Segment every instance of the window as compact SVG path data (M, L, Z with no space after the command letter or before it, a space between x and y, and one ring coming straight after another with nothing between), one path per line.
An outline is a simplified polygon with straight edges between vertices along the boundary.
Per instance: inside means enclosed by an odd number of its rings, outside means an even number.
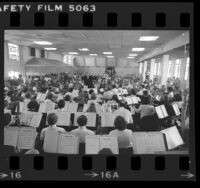
M73 62L74 56L70 55L64 55L63 59L63 63L64 63L68 65L73 66Z
M45 58L45 51L43 50L42 49L40 54L41 58Z
M31 46L30 51L30 56L35 57L35 48L32 48Z
M179 78L180 77L180 73L181 61L180 59L176 59L175 65L175 69L174 76L175 78Z
M143 63L140 63L139 68L139 73L142 74Z
M9 71L8 73L8 77L10 77L12 79L18 79L20 73L18 72L13 71Z
M168 67L168 71L167 76L170 77L171 77L172 67L172 61L170 59Z
M156 76L160 75L160 71L161 63L160 62L156 62L154 65L154 76Z
M8 43L8 49L9 59L14 60L20 61L19 60L19 46L14 44Z
M184 80L187 80L189 75L189 70L190 58L188 57L186 61L186 66L185 73Z

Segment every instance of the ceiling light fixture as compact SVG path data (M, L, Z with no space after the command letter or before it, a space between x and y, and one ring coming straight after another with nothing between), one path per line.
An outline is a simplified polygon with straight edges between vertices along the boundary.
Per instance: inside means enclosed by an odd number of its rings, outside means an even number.
M128 56L127 58L132 59L136 57Z
M134 57L139 55L137 54L129 54L129 56L133 56Z
M108 55L112 54L112 52L103 52L103 54Z
M44 45L52 45L52 43L51 42L43 41L34 41L35 44Z
M72 55L76 55L80 53L76 52L68 52L68 54Z
M139 41L154 41L158 39L160 37L158 36L141 36L139 39Z
M146 49L144 48L132 48L132 51L138 51L136 52L144 51Z
M105 56L108 58L114 58L114 56Z
M89 51L89 49L87 48L79 48L79 51Z
M57 50L57 48L52 48L54 47L50 48L43 48L46 50Z

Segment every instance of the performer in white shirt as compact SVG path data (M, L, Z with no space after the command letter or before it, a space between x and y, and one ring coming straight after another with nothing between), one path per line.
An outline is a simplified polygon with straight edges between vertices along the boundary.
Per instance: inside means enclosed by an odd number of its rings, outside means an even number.
M82 116L78 117L77 122L79 126L78 128L71 131L71 133L76 134L74 135L78 136L79 140L79 143L85 143L85 136L88 135L94 135L94 132L86 128L87 121L87 117L84 115L80 115Z

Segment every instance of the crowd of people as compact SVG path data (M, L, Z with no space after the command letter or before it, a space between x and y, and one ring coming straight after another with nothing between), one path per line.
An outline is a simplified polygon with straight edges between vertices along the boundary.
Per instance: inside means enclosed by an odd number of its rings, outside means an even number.
M113 112L119 114L114 121L114 128L111 130L108 128L101 126L101 119L98 119L96 130L91 130L86 127L87 122L87 118L84 114L77 118L78 128L70 130L70 132L78 136L80 143L84 143L86 135L104 134L113 135L118 138L118 144L120 149L129 148L132 146L132 141L131 136L133 131L159 131L170 126L175 125L180 129L181 117L169 118L163 120L159 120L155 110L155 106L164 104L167 110L169 115L173 116L171 104L176 102L181 112L184 102L186 111L185 119L186 125L189 129L189 110L188 106L189 102L189 91L183 91L175 84L168 82L164 85L160 85L160 84L148 79L142 81L139 77L134 75L127 77L114 74L115 75L110 75L106 74L102 75L95 75L87 73L61 73L59 74L48 74L40 76L28 76L24 79L20 75L18 79L5 80L4 95L4 126L21 126L16 109L19 101L26 102L28 111L38 112L40 104L39 100L36 100L38 93L47 93L47 95L44 102L48 102L55 103L55 112L64 110L67 103L78 103L79 105L78 111L89 112L98 114L100 107L103 112ZM63 128L56 125L58 117L52 111L47 117L48 127L43 128L39 132L36 144L44 141L45 136L50 129L63 132L67 131ZM130 105L127 102L126 97L130 97L134 98L135 103ZM41 150L36 147L34 147L40 151L35 150L31 152L40 153ZM88 104L87 109L82 110L84 104ZM58 100L58 95L62 95L64 97ZM122 90L128 91L123 94ZM74 89L79 92L74 93Z

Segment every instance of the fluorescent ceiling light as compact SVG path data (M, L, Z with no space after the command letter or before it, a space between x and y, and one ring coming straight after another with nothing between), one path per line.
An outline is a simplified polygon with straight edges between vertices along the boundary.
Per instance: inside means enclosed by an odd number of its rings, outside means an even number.
M54 47L50 48L45 48L45 50L57 50L57 48L52 48Z
M139 39L139 41L154 41L158 39L160 37L158 36L141 36Z
M52 43L51 42L43 41L34 41L34 43L41 45L52 45Z
M126 57L130 59L132 59L136 57L130 56Z
M114 58L114 56L105 56L108 58Z
M91 56L97 56L97 54L88 54Z
M112 52L103 52L103 54L108 55L112 54Z
M134 57L139 55L137 54L129 54L129 56L133 56Z
M141 51L144 51L146 49L144 48L132 48L132 51L139 51L137 52Z
M87 48L80 48L79 51L89 51L89 49Z
M80 53L76 52L68 52L68 54L72 55L76 55Z

